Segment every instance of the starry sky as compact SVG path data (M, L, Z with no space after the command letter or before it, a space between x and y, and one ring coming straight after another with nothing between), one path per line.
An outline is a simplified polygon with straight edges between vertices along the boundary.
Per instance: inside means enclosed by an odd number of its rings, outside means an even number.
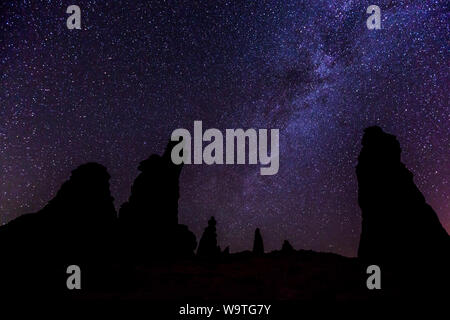
M2 1L0 14L0 223L5 223L22 214L39 210L50 200L75 167L92 160L104 164L111 174L111 188L117 208L129 197L132 182L138 173L137 164L153 153L162 153L174 129L183 128L193 131L193 120L203 120L203 128L278 128L280 132L280 171L274 176L260 176L260 165L185 165L181 176L179 221L188 225L199 238L211 215L216 217L219 244L233 252L251 248L254 229L260 227L266 250L279 249L283 240L288 239L295 248L329 251L354 257L358 245L361 221L357 198L356 164L364 127L376 124L398 137L402 147L402 160L415 175L415 181L449 232L450 228L450 180L449 43L449 2L444 0L385 1L255 0L194 1ZM366 9L371 3L381 7L382 30L368 30ZM66 9L71 3L81 7L81 30L68 30Z

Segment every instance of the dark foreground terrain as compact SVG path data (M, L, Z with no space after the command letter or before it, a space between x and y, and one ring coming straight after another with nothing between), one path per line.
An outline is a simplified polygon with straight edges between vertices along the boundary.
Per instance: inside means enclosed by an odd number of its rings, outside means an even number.
M389 273L383 274L383 290L368 290L366 284L366 267L356 258L348 258L334 254L300 250L291 253L273 252L258 257L249 252L236 253L213 261L194 259L172 262L161 262L157 264L144 264L131 267L116 267L111 270L110 283L96 288L86 283L86 290L73 293L72 297L84 299L157 300L203 302L250 301L258 302L271 301L328 300L332 301L365 300L376 298L397 298L403 294L399 283L393 282Z

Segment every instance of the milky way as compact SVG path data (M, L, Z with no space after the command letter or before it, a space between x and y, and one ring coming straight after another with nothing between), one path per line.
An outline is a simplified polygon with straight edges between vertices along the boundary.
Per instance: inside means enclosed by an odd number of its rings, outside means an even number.
M415 181L438 215L445 228L450 231L450 131L448 59L449 9L447 1L261 1L192 1L74 1L11 1L0 6L1 85L0 91L0 221L4 223L24 213L37 211L53 196L75 167L92 160L104 164L111 174L111 188L117 208L127 199L140 162L153 153L162 154L172 131L179 127L193 130L193 120L202 120L205 128L280 128L280 170L276 176L260 176L259 165L193 165L183 167L179 219L199 236L211 215L216 217L220 245L235 251L251 248L254 229L260 226L267 250L277 249L288 238L294 247L355 255L360 232L360 212L357 202L356 162L364 127L376 124L398 137L403 150L402 159L415 176ZM82 30L68 30L66 8L73 3L81 7ZM366 8L372 4L381 6L382 30L368 30Z

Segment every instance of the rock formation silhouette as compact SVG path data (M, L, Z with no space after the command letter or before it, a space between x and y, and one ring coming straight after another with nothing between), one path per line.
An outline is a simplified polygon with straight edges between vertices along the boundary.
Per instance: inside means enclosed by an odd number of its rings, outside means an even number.
M358 251L358 257L368 264L375 264L387 267L396 272L394 278L404 280L417 288L420 280L422 286L429 282L440 283L449 278L446 274L449 268L450 240L448 234L442 226L435 212L426 202L424 197L413 181L413 175L400 160L401 150L400 145L395 136L383 132L381 128L374 126L366 129L362 141L362 149L359 156L356 171L358 182L358 199L362 214L362 229Z
M222 252L222 256L225 256L226 257L230 255L230 251L229 251L230 249L228 245Z
M11 244L10 248L15 251L20 250L33 251L33 253L54 251L55 257L61 258L67 255L72 259L80 257L84 259L98 257L97 252L91 257L87 257L90 252L102 248L103 252L107 246L111 246L110 236L117 217L109 187L109 181L110 177L105 167L96 163L87 163L72 171L70 179L64 183L56 195L43 209L36 213L22 215L0 229L0 241ZM64 243L65 250L56 252L60 247Z
M254 254L260 255L264 254L264 250L263 241L259 228L256 228L254 236L253 251Z
M432 208L425 202L425 198L414 183L412 174L400 160L401 149L399 143L395 137L382 131L380 127L368 127L361 142L363 146L359 156L356 170L359 188L358 193L358 199L362 214L362 230L358 252L360 258L373 261L394 261L406 259L416 259L418 252L422 256L439 256L446 252L450 252L449 237Z
M294 249L288 240L284 240L284 241L282 245L281 251L285 253L293 252L294 250Z
M119 213L120 233L123 252L128 259L146 261L152 257L173 257L192 256L197 244L195 236L185 225L178 224L179 177L182 169L182 165L175 165L171 160L171 151L177 142L169 142L163 156L151 155L148 159L141 162L138 168L141 172L132 185L131 194L128 201L121 206Z
M133 296L149 293L151 297L196 297L209 298L213 293L220 297L234 297L239 292L243 298L256 294L260 298L273 298L275 293L287 298L313 298L335 297L337 292L354 297L371 296L364 284L367 264L381 265L383 295L386 291L388 297L403 297L410 293L421 297L439 294L450 285L448 280L450 240L434 212L414 183L412 174L400 160L401 147L394 136L383 132L379 127L369 127L365 131L356 170L358 181L358 199L362 213L362 231L358 253L359 259L347 258L333 254L296 250L285 240L280 251L265 254L260 228L255 229L253 250L230 254L228 247L222 252L217 244L216 221L211 217L201 239L197 253L199 257L213 258L220 257L213 269L208 263L198 263L199 259L178 259L195 256L196 239L186 226L178 223L179 177L183 166L171 163L170 154L175 143L170 143L162 156L154 155L139 164L140 173L133 184L129 200L123 204L117 219L109 186L110 177L105 167L96 163L88 163L75 169L53 199L40 211L22 216L0 227L0 295L17 295L21 298L29 292L33 298L48 294L72 296L66 287L66 268L73 264L80 266L82 271L82 293L95 298L100 291L111 298L110 284L116 294L129 293ZM264 276L254 278L256 270Z
M72 171L70 179L64 183L53 199L39 212L23 215L0 228L0 242L3 246L2 251L3 262L0 267L2 274L9 276L2 280L10 279L11 285L20 290L21 284L27 287L39 287L37 281L47 279L42 285L46 288L50 288L52 284L51 279L58 273L64 273L67 266L72 264L83 265L87 263L106 263L114 246L113 239L113 234L116 221L116 213L109 187L109 181L110 177L105 167L96 163L87 163Z
M198 257L213 258L219 256L221 252L221 248L217 245L216 222L215 217L211 217L209 221L208 220L208 225L205 229L203 234L200 240L197 252Z

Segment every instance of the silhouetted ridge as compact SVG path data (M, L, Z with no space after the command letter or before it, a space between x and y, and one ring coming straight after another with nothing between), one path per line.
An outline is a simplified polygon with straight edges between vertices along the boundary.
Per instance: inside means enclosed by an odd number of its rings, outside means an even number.
M381 128L375 126L366 129L362 141L363 146L359 156L356 170L358 182L358 199L362 214L362 230L358 252L359 257L371 263L387 263L391 264L412 262L416 264L422 262L430 263L448 256L450 249L449 237L432 208L426 203L424 197L414 183L412 174L400 160L401 148L395 136L383 132Z
M121 206L119 217L121 232L121 238L124 252L130 259L147 260L152 256L165 256L169 257L188 256L192 255L196 245L196 239L193 233L188 230L187 226L178 224L179 177L183 166L173 164L170 155L175 142L170 142L167 147L163 156L151 155L148 159L141 162L138 168L141 172L133 183L129 200Z

